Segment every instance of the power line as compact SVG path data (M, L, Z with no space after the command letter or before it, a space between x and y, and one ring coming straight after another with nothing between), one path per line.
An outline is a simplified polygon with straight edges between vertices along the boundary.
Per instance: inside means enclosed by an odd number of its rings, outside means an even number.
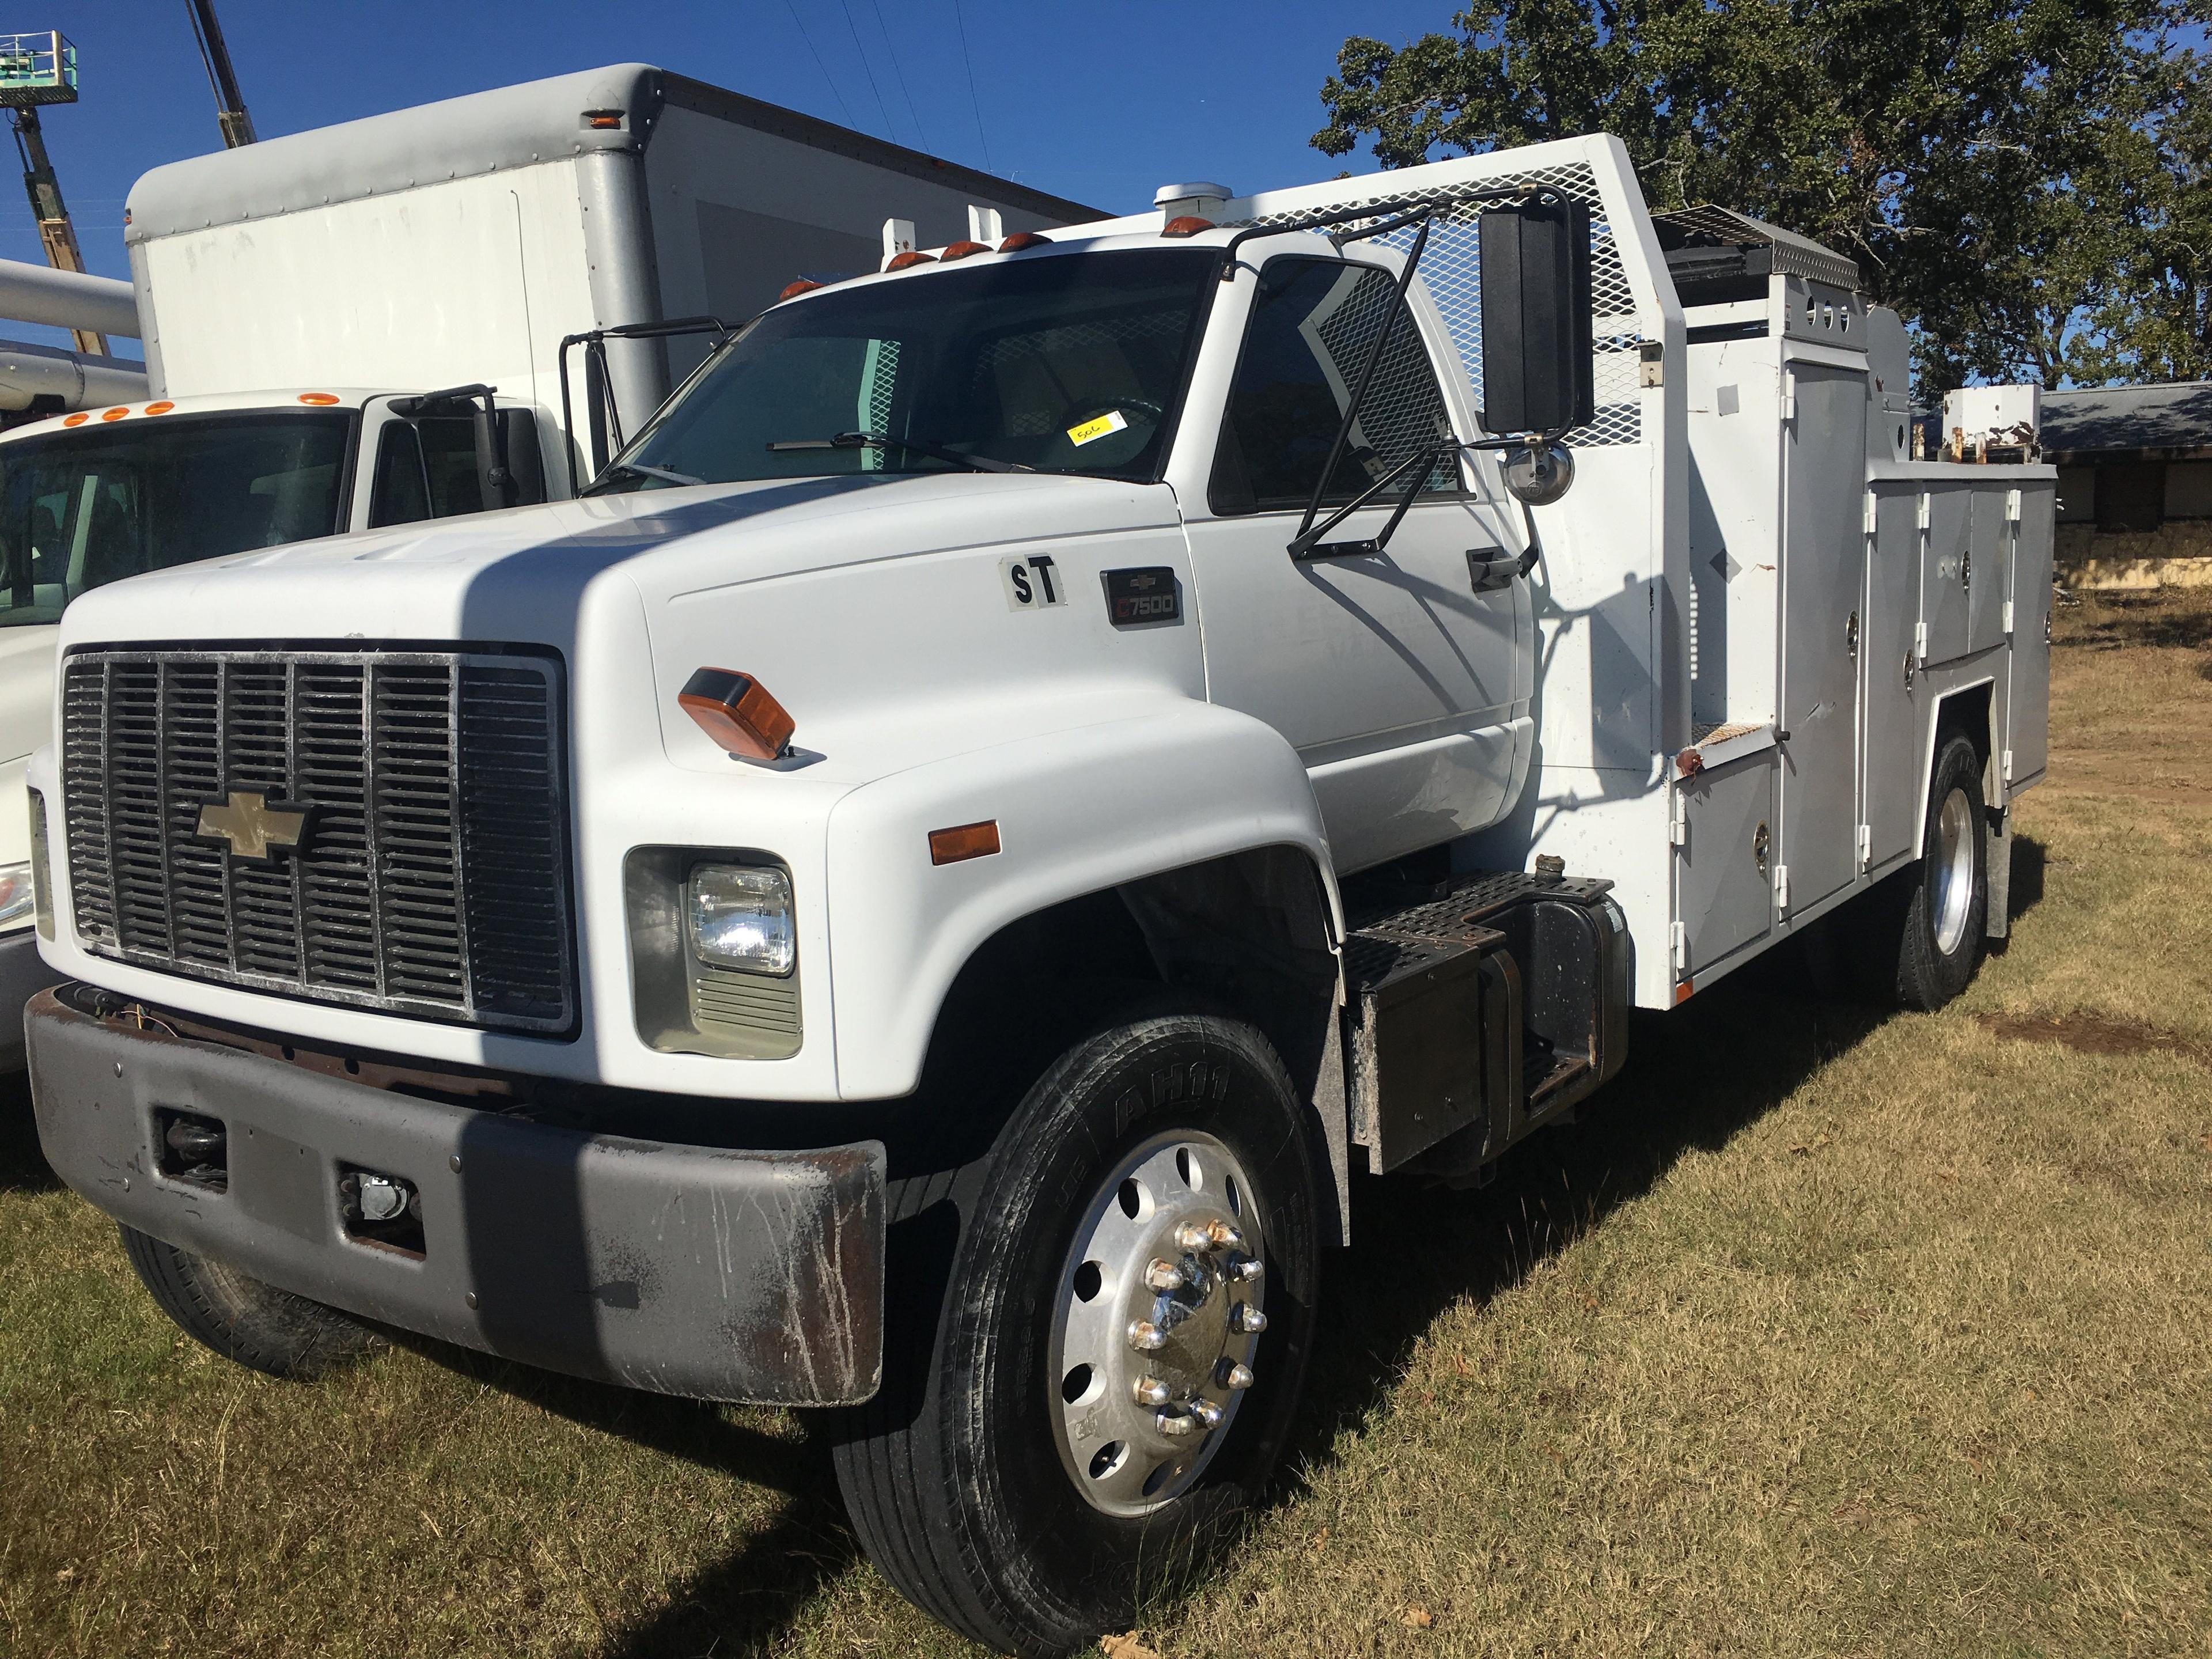
M851 14L850 0L841 0L841 8L847 19L850 33L883 120L887 137L895 137L892 124L860 38Z
M898 54L882 18L878 0L869 0L880 33L884 40L900 91L908 108L921 148L926 151L931 149L904 77Z
M973 68L972 56L968 43L960 0L952 0L976 128L987 170L994 172L981 113Z
M796 27L840 108L848 127L857 129L858 125L819 52L814 46L793 0L786 0L787 7Z

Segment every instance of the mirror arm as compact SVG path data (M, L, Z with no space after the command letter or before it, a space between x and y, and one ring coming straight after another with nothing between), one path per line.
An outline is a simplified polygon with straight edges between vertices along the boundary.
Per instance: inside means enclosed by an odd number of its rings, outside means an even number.
M1378 552L1383 549L1420 489L1423 480L1437 459L1455 447L1456 440L1446 440L1409 456L1317 526L1304 530L1286 547L1294 561L1328 555L1322 538L1353 514L1362 509L1402 477L1411 472L1407 486L1386 526L1370 543L1361 544L1363 550Z
M1432 222L1432 213L1425 213L1395 293L1392 304L1364 363L1358 381L1342 416L1326 461L1317 478L1291 547L1312 544L1314 525L1329 483L1362 410L1375 374L1401 314L1406 310L1407 295L1424 252Z

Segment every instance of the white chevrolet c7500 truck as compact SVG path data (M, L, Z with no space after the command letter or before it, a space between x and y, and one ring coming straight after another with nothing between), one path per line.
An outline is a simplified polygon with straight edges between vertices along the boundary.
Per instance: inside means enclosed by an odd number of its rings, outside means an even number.
M1316 1335L1318 1252L1347 1237L1354 1172L1471 1179L1620 1068L1630 1007L1670 1007L1828 916L1889 995L1932 1008L1960 990L2003 921L2012 799L2044 771L2052 471L1907 459L1905 334L1844 258L1729 212L1650 216L1620 143L1598 137L1256 196L1172 185L1156 214L891 254L876 273L793 291L721 349L575 500L216 560L92 592L64 616L54 736L31 769L46 960L69 980L27 1016L39 1126L52 1167L117 1220L143 1279L185 1330L265 1371L307 1372L358 1345L357 1316L563 1371L686 1396L835 1407L836 1462L859 1537L907 1595L977 1639L1028 1654L1079 1647L1225 1535L1283 1449Z

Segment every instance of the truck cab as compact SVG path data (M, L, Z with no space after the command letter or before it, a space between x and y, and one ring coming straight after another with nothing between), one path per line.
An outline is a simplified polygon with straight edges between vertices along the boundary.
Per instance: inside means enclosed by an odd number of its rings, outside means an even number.
M2049 468L1923 470L1868 453L1878 380L1864 349L1801 340L1779 301L1696 339L1623 147L1600 137L1251 197L1178 185L1152 215L919 249L890 237L881 270L832 284L799 279L647 422L579 499L222 558L90 593L62 619L54 733L30 770L46 960L69 981L27 1013L41 1142L62 1178L117 1218L140 1276L184 1328L270 1372L303 1375L349 1350L356 1316L570 1373L688 1396L831 1407L836 1463L862 1542L906 1593L976 1639L1015 1652L1070 1651L1119 1622L1261 1491L1290 1435L1316 1324L1318 1253L1352 1225L1356 1176L1474 1181L1619 1070L1631 1006L1669 1007L1802 930L1848 914L1896 997L1936 1006L1979 961L2011 795L2034 778ZM1759 467L1795 465L1784 364L1825 369L1820 489L1762 510ZM1780 874L1843 811L1912 804L1815 896ZM1942 624L1964 586L1951 520L2015 598L1994 634ZM1692 584L1698 493L1727 510L1716 591ZM1844 768L1808 813L1800 752Z

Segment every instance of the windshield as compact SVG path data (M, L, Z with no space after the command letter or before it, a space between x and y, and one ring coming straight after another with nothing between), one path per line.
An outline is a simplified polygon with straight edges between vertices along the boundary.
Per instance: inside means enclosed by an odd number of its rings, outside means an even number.
M348 411L304 411L144 418L0 444L0 625L55 623L68 603L89 588L147 571L337 532L343 470L353 415Z
M941 472L967 465L963 457L1041 471L1152 481L1158 477L1188 367L1218 267L1218 252L1188 247L1030 255L822 294L769 311L726 347L587 492L838 474ZM870 434L874 441L826 447L838 434Z

